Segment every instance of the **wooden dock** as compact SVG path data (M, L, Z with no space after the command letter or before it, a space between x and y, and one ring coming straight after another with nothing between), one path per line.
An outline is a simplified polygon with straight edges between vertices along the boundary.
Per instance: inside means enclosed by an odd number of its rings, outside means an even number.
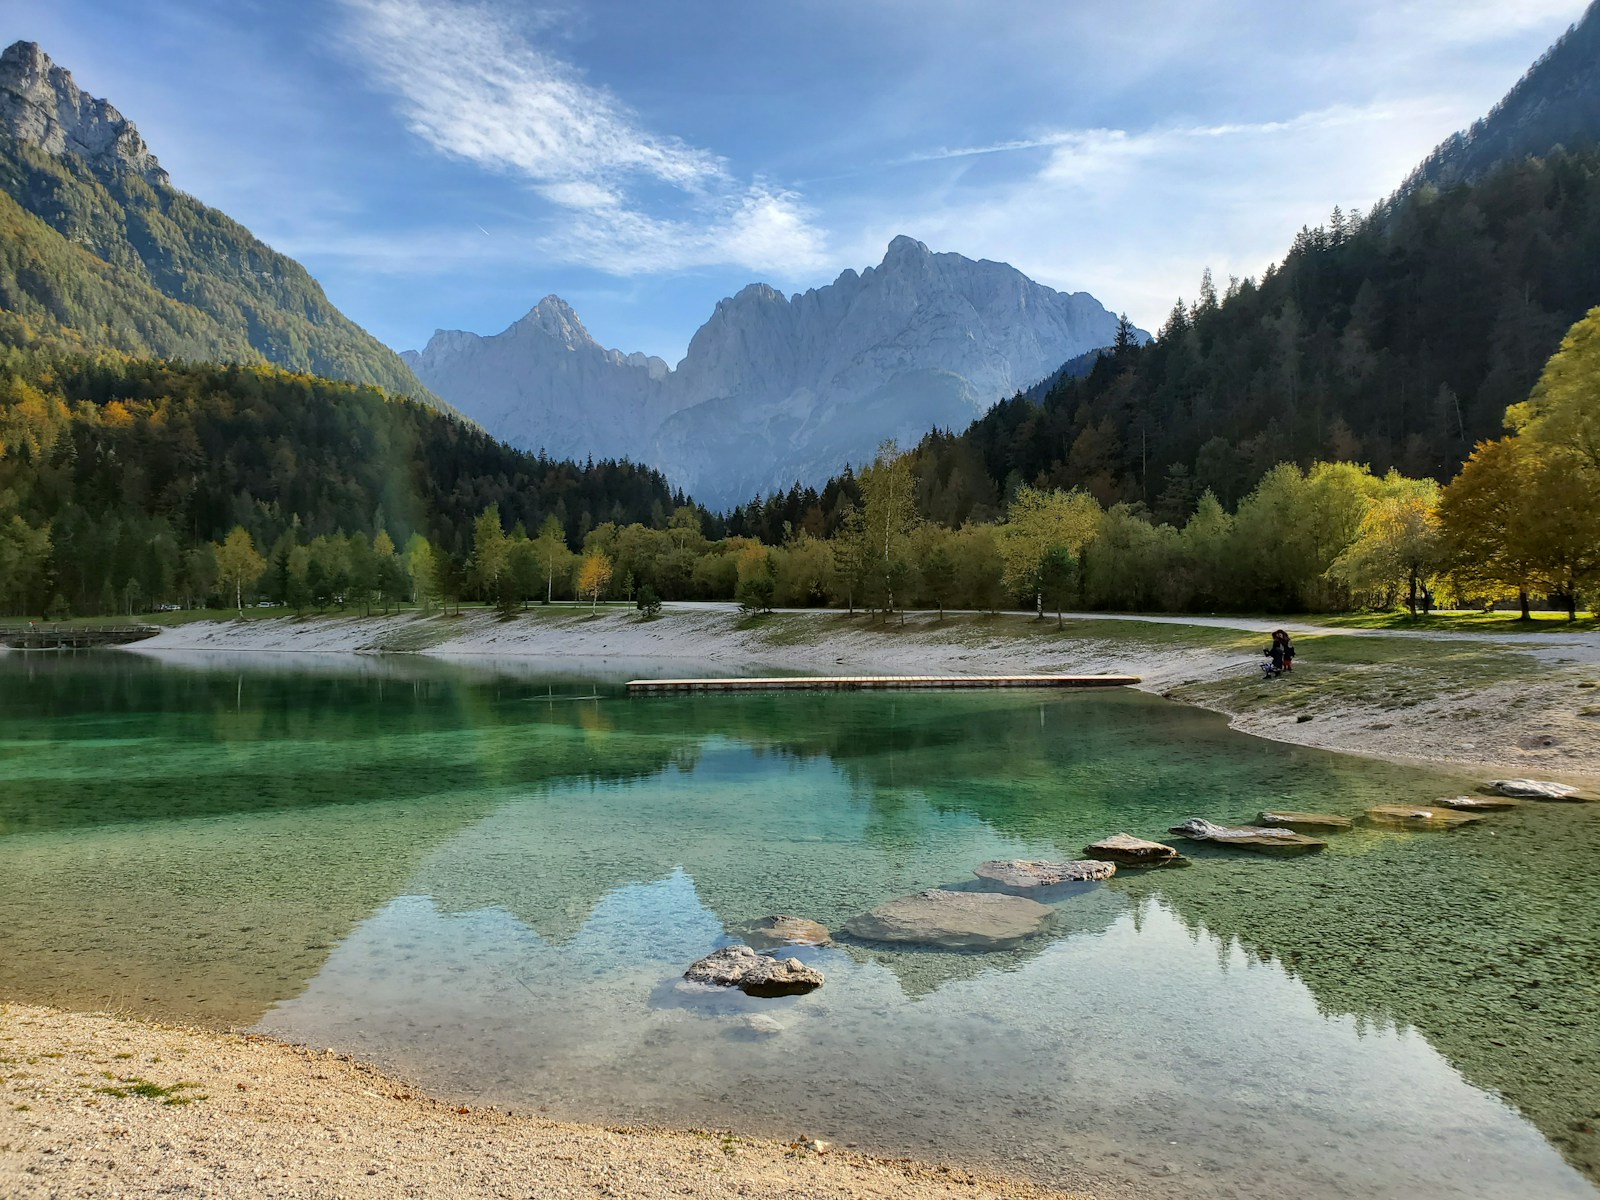
M0 646L24 650L84 649L105 646L126 644L154 636L162 632L159 626L139 624L84 626L37 624L33 625L0 626Z
M671 692L822 691L1083 688L1125 687L1140 683L1140 677L1128 675L1023 675L785 677L769 678L680 679L632 680L626 685L630 694L653 694Z

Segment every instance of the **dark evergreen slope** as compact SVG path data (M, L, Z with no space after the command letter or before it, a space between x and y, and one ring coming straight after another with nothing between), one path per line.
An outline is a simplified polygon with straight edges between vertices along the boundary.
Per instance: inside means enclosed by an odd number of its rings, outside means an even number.
M1183 521L1205 488L1233 505L1274 465L1282 461L1353 460L1415 476L1452 477L1478 440L1500 435L1506 405L1524 400L1567 329L1600 301L1600 10L1598 0L1486 119L1442 145L1396 194L1364 217L1335 210L1326 226L1302 230L1282 264L1217 294L1208 277L1194 306L1178 305L1154 343L1071 363L1038 388L1000 404L958 436L931 434L917 450L918 497L924 516L947 522L995 516L1017 483L1086 488L1104 503L1143 502L1162 520Z
M974 482L975 502L1018 481L1086 487L1104 502L1144 501L1165 518L1181 520L1205 487L1234 503L1277 461L1357 460L1415 475L1452 476L1478 439L1498 435L1506 405L1524 399L1567 328L1600 300L1600 153L1585 151L1517 161L1476 184L1410 192L1354 224L1338 215L1327 227L1303 231L1283 265L1219 298L1207 290L1192 308L1179 305L1154 344L1101 357L1086 378L1059 380L1039 402L1020 396L991 410L958 439L927 443L928 470L945 473L944 458L981 459L988 478Z
M1600 131L1600 2L1590 4L1582 19L1542 56L1489 115L1443 142L1416 170L1405 185L1406 192L1428 183L1443 187L1479 179L1497 167L1530 156L1544 156L1559 147L1574 149L1592 145Z
M321 534L386 532L402 547L412 534L423 534L459 576L473 547L473 520L496 504L506 525L535 529L555 515L575 545L596 524L641 522L661 527L684 498L672 492L660 474L631 464L555 462L511 449L474 427L369 386L323 380L270 367L141 361L106 352L74 355L46 345L24 346L13 320L0 313L0 569L8 563L31 581L8 601L13 611L39 613L54 594L77 612L99 612L103 594L122 595L131 580L147 600L170 598L190 547L220 540L241 525L264 551L287 534L300 543ZM18 582L0 578L0 607ZM42 560L27 570L28 555Z
M107 104L86 96L35 45L19 41L0 55L0 307L19 316L34 334L68 345L111 348L129 354L277 365L330 378L375 385L438 405L398 356L339 312L301 265L268 247L235 221L174 188L129 123ZM78 117L75 124L63 125L56 113Z

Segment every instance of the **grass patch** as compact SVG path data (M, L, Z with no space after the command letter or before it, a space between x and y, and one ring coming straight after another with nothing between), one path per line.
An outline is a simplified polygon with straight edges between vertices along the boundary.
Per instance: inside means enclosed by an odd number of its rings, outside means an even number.
M113 1084L94 1088L95 1093L120 1098L139 1097L161 1100L163 1104L172 1106L185 1105L209 1098L205 1094L194 1091L201 1085L191 1082L181 1081L171 1085L161 1085L149 1080L138 1077L122 1077Z
M1580 614L1578 621L1569 622L1564 612L1535 612L1529 621L1523 621L1517 613L1446 611L1412 617L1408 612L1366 613L1311 617L1315 623L1335 628L1350 628L1407 631L1492 633L1512 635L1531 632L1593 632L1600 629L1600 618L1593 614Z

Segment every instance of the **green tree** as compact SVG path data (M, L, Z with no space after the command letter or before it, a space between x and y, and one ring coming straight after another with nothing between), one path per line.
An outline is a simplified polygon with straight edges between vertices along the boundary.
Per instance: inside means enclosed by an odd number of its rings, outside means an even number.
M214 551L219 581L225 592L232 592L236 607L242 617L243 593L253 586L266 570L266 562L257 550L249 533L237 525L220 546L215 547Z
M480 513L474 524L472 564L472 582L478 591L480 599L497 602L502 579L508 574L510 566L510 546L502 525L499 506L493 503Z
M885 614L895 609L897 592L902 592L911 572L909 539L918 522L915 501L915 484L910 457L901 452L892 439L879 446L874 462L860 474L863 533L868 566L867 577L880 596Z
M1430 609L1433 601L1429 581L1442 565L1444 555L1437 514L1440 489L1435 481L1393 478L1390 482L1389 493L1370 505L1356 536L1330 567L1328 572L1354 590L1381 597L1386 606L1397 592L1403 589L1410 614L1416 616L1419 606Z
M534 556L544 577L546 594L544 603L549 604L553 598L553 585L556 578L566 578L572 573L572 559L560 521L553 515L545 518L538 535L532 544Z
M413 598L423 607L424 612L430 612L443 596L444 588L439 557L430 542L420 534L413 534L408 541L404 556L404 564L411 581Z
M1058 549L1078 559L1097 534L1103 515L1098 502L1087 493L1039 489L1022 485L1008 508L1006 525L1001 528L998 544L1004 564L1004 578L1008 592L1019 598L1028 598L1040 618L1044 611L1044 573L1046 561Z

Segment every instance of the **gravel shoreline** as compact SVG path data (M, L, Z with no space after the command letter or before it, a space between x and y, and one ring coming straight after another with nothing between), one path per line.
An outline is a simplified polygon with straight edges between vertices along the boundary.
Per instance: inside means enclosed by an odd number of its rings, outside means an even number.
M1302 647L1296 675L1264 693L1259 686L1260 646L1275 623L1228 618L1124 618L1070 615L1065 633L1026 614L911 614L886 626L827 610L786 611L755 621L742 620L730 605L672 605L656 620L642 621L631 610L539 609L506 622L490 610L468 610L459 617L380 616L197 622L174 626L129 650L175 659L196 652L415 654L470 663L662 676L683 675L689 663L721 673L771 670L831 674L1116 673L1138 675L1140 689L1222 713L1242 732L1282 742L1405 763L1424 763L1497 775L1539 775L1585 785L1600 784L1600 633L1558 632L1506 636L1337 629L1284 621ZM1359 661L1326 662L1318 655L1320 637L1360 650ZM1343 685L1318 694L1318 680Z
M958 1168L745 1138L722 1132L579 1126L491 1109L452 1106L347 1055L283 1044L261 1036L162 1026L145 1021L11 1004L0 1006L0 1195L21 1200L70 1197L228 1196L231 1200L424 1196L432 1200L526 1197L722 1198L783 1196L811 1200L1134 1200L1127 1190L1065 1193Z

